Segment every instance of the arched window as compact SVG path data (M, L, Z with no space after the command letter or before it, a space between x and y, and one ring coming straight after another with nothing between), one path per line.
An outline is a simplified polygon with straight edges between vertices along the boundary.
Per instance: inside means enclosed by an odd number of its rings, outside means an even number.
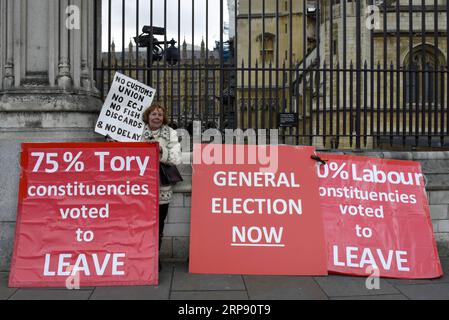
M435 71L441 70L441 67L446 65L444 57L440 50L430 45L421 45L415 48L408 54L404 62L404 66L406 71L405 87L406 93L406 103L421 103L425 100L425 103L440 103L441 97L440 89L442 78L440 73L436 74Z

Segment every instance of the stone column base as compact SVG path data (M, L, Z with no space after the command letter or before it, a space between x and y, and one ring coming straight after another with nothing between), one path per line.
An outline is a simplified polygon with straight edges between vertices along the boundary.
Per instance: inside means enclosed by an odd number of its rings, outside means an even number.
M101 113L102 102L98 95L91 92L83 91L67 91L49 88L50 89L40 88L33 89L27 88L25 89L14 89L0 94L0 112L59 112L63 111L68 112L72 112Z

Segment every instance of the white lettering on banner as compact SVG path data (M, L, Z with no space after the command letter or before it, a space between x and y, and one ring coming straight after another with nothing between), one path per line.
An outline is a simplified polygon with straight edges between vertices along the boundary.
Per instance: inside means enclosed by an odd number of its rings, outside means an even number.
M149 164L150 158L149 156L145 157L142 161L141 157L129 156L125 157L117 156L111 159L110 163L110 167L112 171L116 172L120 172L124 171L129 172L133 169L133 163L136 163L140 172L140 176L143 176ZM96 152L94 156L98 157L100 162L99 167L101 172L105 172L105 166L106 158L111 154L108 152Z
M101 267L99 264L99 263L98 259L93 258L95 268L98 275L104 275L107 266L110 259L110 255L106 255L103 263Z
M361 205L357 206L341 205L340 203L339 207L342 214L343 215L357 216L358 215L362 217L376 218L383 219L384 217L384 210L383 206L378 207L380 208L375 208L365 207Z
M80 255L79 255L77 260L72 270L72 275L76 275L78 271L79 272L85 272L83 273L87 276L89 276L91 275L90 270L88 266L86 255L82 254Z
M53 271L49 271L50 267L50 254L46 254L45 258L44 269L44 276L47 277L51 277L56 275L57 274Z
M232 237L233 241L232 246L252 246L269 247L267 246L276 247L286 247L282 244L282 240L284 229L283 227L279 228L279 229L272 227L268 230L268 227L249 227L251 228L234 226L232 230Z
M349 167L347 162L338 163L336 162L330 162L329 164L317 166L318 178L329 178L334 179L339 178L343 180L349 180L351 177L353 181L360 182L385 184L386 183L397 185L414 186L412 185L421 186L424 184L424 177L422 173L396 171L392 170L387 172L378 168L378 166L374 165L370 168L359 170L358 165L353 163ZM366 167L366 165L362 166Z
M417 204L417 198L415 194L404 194L399 192L399 190L395 190L392 192L368 191L359 189L358 187L354 187L349 187L338 188L332 187L320 187L319 192L321 197L345 198L348 200L358 200L367 201L367 200L379 202L399 203L408 204Z
M396 250L389 250L386 258L381 248L374 251L369 248L364 248L362 254L360 255L360 248L354 247L347 247L343 250L342 257L340 255L339 247L335 245L333 248L333 262L335 266L342 267L360 268L364 269L368 266L371 266L376 269L380 265L385 271L390 271L395 260L396 264L397 270L401 272L410 272L410 268L406 266L408 261L406 258L409 252ZM377 257L378 261L375 261ZM343 258L343 260L339 259Z
M110 210L109 209L109 203L106 206L99 209L95 208L90 208L90 210L87 206L83 206L80 208L75 208L59 209L62 219L65 220L69 218L74 219L81 219L79 218L86 219L108 219L110 215L109 214Z
M56 273L60 276L70 276L72 272L68 271L63 271L66 269L70 267L72 267L71 266L70 262L65 262L66 259L70 259L72 256L72 254L60 254L59 257L58 269L58 273ZM47 254L46 257L50 258L49 254L48 256Z
M122 253L124 254L115 254L111 257L113 257L112 270L112 275L119 276L124 276L125 274L125 272L123 271L119 271L118 268L124 266L124 262L123 261L119 261L119 258L125 258L126 256L126 254Z
M273 173L251 172L247 173L243 172L217 172L214 176L213 180L215 184L220 187L256 187L261 188L272 187L279 188L283 187L290 188L300 188L301 186L297 182L295 173L280 173L276 176L277 175Z
M381 183L379 184L389 183L395 185L400 185L398 184L407 185L413 185L420 186L423 175L419 173L414 173L408 172L408 173L392 171L386 173L385 171L379 170L377 166L373 165L372 169L365 169L359 174L357 167L357 164L352 164L352 172L353 180L356 181L366 182L373 183Z
M83 254L76 256L72 254L58 254L56 258L58 262L57 271L50 270L52 255L47 253L45 256L44 271L44 276L46 277L65 276L63 277L74 276L83 272L85 276L91 276L92 272L89 265L89 261L93 264L96 277L97 276L104 276L107 268L110 264L111 276L124 276L125 272L118 269L125 265L123 260L127 257L125 253L106 254L103 260L100 259L98 254L93 254L90 256ZM76 262L74 266L71 266L70 261L76 257Z
M251 215L255 214L262 215L262 214L283 216L284 215L303 215L302 204L302 200L298 199L292 199L288 200L282 199L278 199L274 200L270 199L237 199L239 198L228 199L212 198L212 214L232 214L239 215L244 214Z

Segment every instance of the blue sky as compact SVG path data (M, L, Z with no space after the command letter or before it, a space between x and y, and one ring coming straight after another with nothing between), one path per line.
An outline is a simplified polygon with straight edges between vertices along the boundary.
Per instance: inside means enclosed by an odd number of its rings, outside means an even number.
M212 49L214 45L214 41L220 39L220 0L198 0L194 0L194 17L195 21L194 25L195 45L200 45L202 38L206 41L206 1L209 3L209 48ZM125 0L125 46L127 47L132 37L136 36L136 15L137 1L139 4L139 35L144 25L150 25L151 21L150 0ZM116 45L116 51L121 51L122 45L122 0L111 0L112 16L112 36ZM181 0L181 43L185 38L187 43L192 43L192 0ZM165 0L167 5L166 15L167 19L166 23L167 27L167 40L173 38L178 42L178 0ZM153 25L163 27L164 25L164 0L153 0ZM103 51L107 51L108 45L108 7L109 0L103 0ZM224 21L228 24L229 18L227 0L223 0L224 12ZM227 34L225 34L223 39L227 40ZM159 36L159 40L163 40L163 36Z

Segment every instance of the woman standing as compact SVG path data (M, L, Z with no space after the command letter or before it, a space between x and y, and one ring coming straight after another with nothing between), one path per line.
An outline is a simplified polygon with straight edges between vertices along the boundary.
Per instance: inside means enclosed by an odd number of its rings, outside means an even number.
M160 162L169 165L177 165L181 164L182 157L181 154L181 147L178 138L177 132L169 127L165 108L157 104L153 104L143 115L143 119L146 124L142 140L144 142L159 142L160 148ZM160 186L159 197L159 251L161 248L162 240L166 218L167 218L169 206L173 195L172 186Z

